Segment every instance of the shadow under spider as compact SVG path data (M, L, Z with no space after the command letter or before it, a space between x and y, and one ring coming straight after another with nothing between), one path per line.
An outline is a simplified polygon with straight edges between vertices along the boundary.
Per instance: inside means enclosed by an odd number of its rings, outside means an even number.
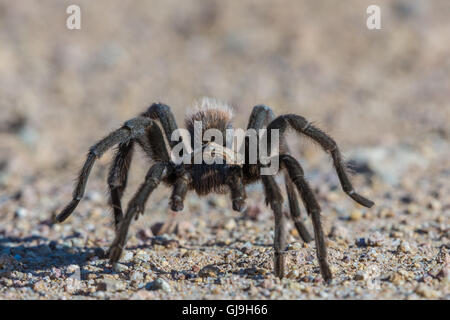
M100 247L90 247L70 246L54 241L42 236L16 237L0 236L0 256L9 256L14 257L14 261L0 268L0 278L8 278L14 280L19 280L14 276L14 271L25 273L30 273L34 276L42 278L48 276L52 276L52 268L60 269L74 264L79 265L81 280L85 279L89 273L93 273L87 270L81 268L89 263L94 257L98 257L102 261L106 256L104 249ZM107 267L107 260L103 260L106 261L95 265L96 269L97 267L103 270L95 273L100 274L113 273L112 267ZM61 239L66 241L79 236L75 234ZM40 244L29 245L26 244L32 242L37 242ZM62 269L61 274L66 273Z

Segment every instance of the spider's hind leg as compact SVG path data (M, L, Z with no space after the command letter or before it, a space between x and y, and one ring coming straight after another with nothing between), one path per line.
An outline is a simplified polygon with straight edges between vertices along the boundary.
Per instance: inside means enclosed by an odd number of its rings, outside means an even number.
M287 242L286 218L282 211L283 200L280 189L277 185L273 176L267 175L261 176L264 188L266 200L266 204L271 206L275 216L274 248L275 253L274 266L276 276L280 278L280 279L284 277L286 248Z
M358 203L366 207L371 208L374 204L374 202L357 193L354 189L350 180L346 172L346 169L340 151L336 142L328 135L318 128L313 125L303 117L293 114L289 114L276 117L268 126L268 133L267 140L269 148L271 144L271 129L278 129L280 132L280 136L283 136L287 128L290 127L297 131L297 132L305 135L317 142L326 152L330 154L333 160L334 166L341 184L343 190L348 196Z
M327 261L327 250L324 237L323 229L321 223L321 209L308 183L304 177L304 172L301 166L296 159L289 155L280 155L280 161L283 162L287 169L291 179L296 186L302 198L309 216L311 216L312 222L314 228L317 256L321 272L322 275L325 281L329 282L332 278L332 274Z
M301 213L298 200L296 191L291 180L287 174L285 174L285 181L288 198L291 217L298 232L303 241L308 242L312 242L313 238L308 231L306 227L301 219Z

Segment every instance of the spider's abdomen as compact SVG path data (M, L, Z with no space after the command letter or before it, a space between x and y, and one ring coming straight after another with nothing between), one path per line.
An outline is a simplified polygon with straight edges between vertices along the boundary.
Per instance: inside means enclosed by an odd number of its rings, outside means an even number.
M214 129L219 131L222 133L223 143L225 143L226 134L226 130L232 128L232 109L226 104L214 99L207 98L203 98L185 119L187 129L191 137L191 146L194 150L196 145L200 145L204 143L202 139L205 132L210 129ZM195 125L196 123L201 125L201 131L196 133ZM193 141L197 140L195 144Z

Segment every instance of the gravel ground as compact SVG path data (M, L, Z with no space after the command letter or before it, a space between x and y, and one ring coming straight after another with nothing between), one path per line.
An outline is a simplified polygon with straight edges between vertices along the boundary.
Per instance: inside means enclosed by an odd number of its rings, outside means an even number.
M352 7L314 1L257 1L219 1L206 5L193 1L143 1L79 2L83 13L82 31L69 31L64 28L66 1L0 3L0 190L0 299L450 299L450 198L450 133L449 128L450 48L444 39L450 30L449 1L381 1L384 29L376 34L365 29L365 1L354 1ZM114 236L111 211L107 205L106 178L111 157L109 153L97 162L89 181L86 197L65 224L53 224L53 216L71 199L74 178L90 145L156 100L171 104L180 126L187 106L205 94L229 101L236 111L235 126L244 128L252 106L264 102L280 113L295 112L315 121L337 140L354 171L353 181L357 190L377 203L371 210L356 205L341 190L330 160L318 147L290 135L289 141L295 156L300 159L321 205L334 280L331 285L324 284L318 268L314 244L304 244L290 224L287 277L281 281L272 274L273 215L264 203L260 184L248 187L248 210L243 214L232 211L228 196L213 195L203 198L188 193L184 212L176 214L168 210L167 187L156 189L147 205L146 214L132 225L126 251L119 265L111 266L103 256ZM142 154L134 160L124 203L131 197L149 166Z
M41 179L31 182L19 193L11 194L11 199L2 198L3 222L1 227L0 260L0 296L4 299L128 299L311 299L379 299L446 299L450 298L449 212L450 206L447 196L450 190L448 164L439 159L430 169L416 172L403 179L399 188L388 187L372 176L370 186L355 178L359 189L377 202L377 207L369 210L357 207L340 191L332 170L324 164L320 169L329 173L329 179L322 179L322 171L317 169L318 178L313 178L322 205L325 231L328 235L329 257L335 279L329 287L323 283L317 263L314 244L305 244L300 241L295 229L290 226L289 253L286 279L278 280L272 273L272 255L273 221L272 214L264 204L261 188L257 185L249 191L248 210L244 215L232 212L227 196L213 196L201 199L194 195L189 196L183 213L169 213L167 207L167 190L160 190L153 195L147 207L147 214L132 226L127 249L120 263L113 268L103 257L113 236L109 211L101 192L101 179L95 178L91 180L88 196L74 215L63 225L53 225L47 208L57 208L59 203L56 199L67 198L71 186L55 186Z

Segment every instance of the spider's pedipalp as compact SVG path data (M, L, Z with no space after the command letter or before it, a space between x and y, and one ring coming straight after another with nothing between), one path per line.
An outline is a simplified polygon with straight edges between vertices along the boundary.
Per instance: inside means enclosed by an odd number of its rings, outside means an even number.
M174 185L170 199L170 206L173 211L182 211L184 207L184 200L186 196L189 186L190 181L191 183L191 177L190 173L181 166L179 172L176 173L177 176Z
M246 198L246 194L245 189L243 184L242 173L242 167L238 165L233 165L228 167L227 173L227 177L226 182L230 189L233 210L240 212L243 212L246 208L245 200Z

